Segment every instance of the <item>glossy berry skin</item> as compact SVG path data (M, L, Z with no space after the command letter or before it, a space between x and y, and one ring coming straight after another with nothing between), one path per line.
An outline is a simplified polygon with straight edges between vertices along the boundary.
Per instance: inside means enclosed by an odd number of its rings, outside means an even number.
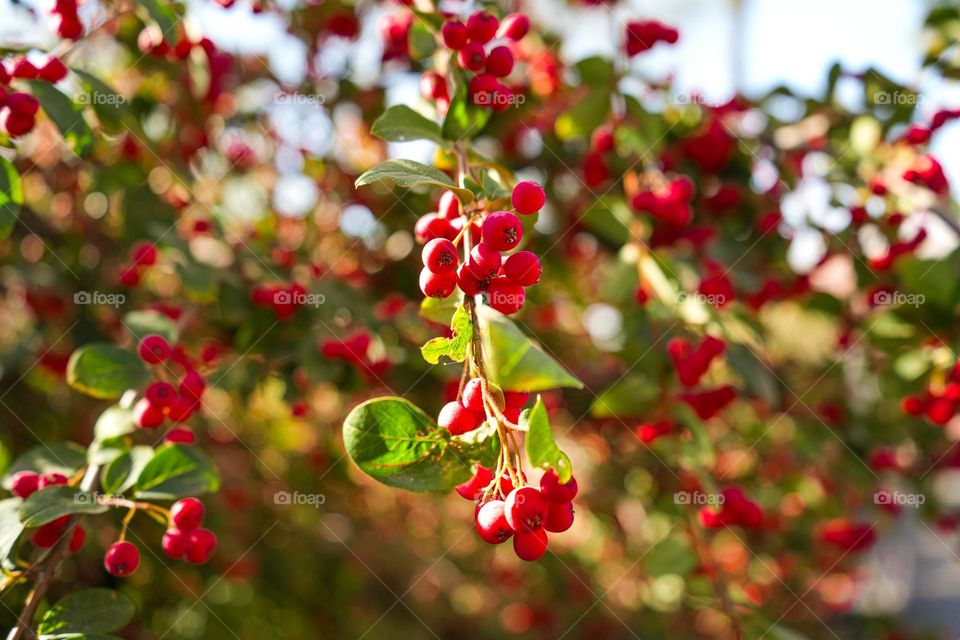
M525 301L525 293L522 287L514 284L504 277L498 277L490 283L487 293L490 306L502 313L506 315L510 315L518 311L523 305Z
M541 493L544 499L550 502L560 504L570 502L575 498L578 492L578 485L576 480L572 475L567 483L560 483L559 477L555 470L551 468L541 477L540 484Z
M162 410L156 406L147 398L141 398L135 405L133 409L133 416L134 422L138 427L146 429L152 429L161 425L164 420L164 414Z
M470 480L455 487L458 494L462 497L468 500L478 500L482 495L484 489L490 484L493 479L493 471L479 464L474 475Z
M458 58L459 64L464 68L471 71L479 71L485 67L486 61L486 54L482 45L477 43L471 42L458 52Z
M206 387L205 381L201 375L195 371L188 371L181 380L179 384L179 391L182 396L195 400L199 400L204 394Z
M524 406L529 400L530 395L528 392L514 391L504 391L504 398L506 407L512 409L518 409Z
M500 270L502 259L499 251L495 250L489 245L485 243L481 243L472 248L470 255L470 260L467 266L479 280L491 280L496 277Z
M145 391L145 398L155 407L162 410L167 408L173 404L177 397L177 391L171 384L161 381L150 383Z
M430 213L419 218L415 226L415 235L419 243L425 243L435 238L445 238L452 241L456 236L457 232L450 221L439 217L436 213Z
M169 343L162 336L156 335L147 335L140 343L138 347L138 354L143 361L152 364L160 363L166 360L170 355L171 349Z
M20 471L13 475L11 479L11 493L15 496L25 499L35 492L39 487L40 475L31 471Z
M469 42L469 33L468 29L462 22L455 20L449 20L443 24L441 31L441 35L445 46L452 50L458 51L464 47Z
M482 234L483 242L488 243L492 249L499 251L508 251L517 246L522 238L522 226L518 217L510 212L501 211L488 215L482 224Z
M490 51L487 55L486 66L486 71L495 77L502 78L510 75L514 65L514 58L512 53L508 47L504 46L497 46Z
M474 296L487 289L489 285L489 281L480 280L469 268L468 264L464 263L458 268L457 275L457 283L466 296Z
M169 557L173 559L179 559L183 557L187 550L188 546L188 533L175 528L170 528L164 534L161 543L161 547L164 553Z
M512 490L507 497L505 509L507 520L513 530L518 531L535 531L541 529L546 518L549 504L542 496L539 490L529 485Z
M202 564L208 561L212 555L217 543L216 535L211 531L207 529L197 529L189 532L187 536L188 544L185 559L192 564Z
M455 245L451 241L444 238L435 238L427 243L424 247L422 254L422 261L425 267L435 274L443 274L455 272L458 265L458 253Z
M548 545L548 538L546 530L541 529L531 532L524 531L518 532L514 538L513 544L516 555L521 559L527 561L534 561L543 556L547 549Z
M199 528L203 520L205 512L203 504L196 498L188 497L178 501L172 506L170 511L172 524L182 531L188 531Z
M68 478L63 474L55 472L52 472L41 475L38 481L38 490L49 486L64 485L68 483Z
M560 503L562 504L551 503L548 509L548 512L544 527L548 532L559 533L566 531L572 526L574 519L574 511L572 502Z
M138 568L140 561L140 555L138 549L130 541L117 541L107 551L104 557L104 566L109 574L119 577L124 577L130 575Z
M453 273L448 273L438 274L434 273L425 267L420 274L419 282L421 290L425 296L435 298L445 298L451 295L454 291L457 285L457 276Z
M525 15L520 13L514 13L505 17L501 23L498 31L498 35L514 41L519 41L528 33L530 26L529 18Z
M175 400L166 410L166 415L171 421L179 423L185 422L191 418L196 407L196 402L188 398L179 395Z
M514 208L518 213L528 215L538 212L544 205L546 201L545 193L542 187L537 183L530 181L522 181L517 184L512 192L511 201Z
M487 12L478 11L470 15L466 25L471 43L485 44L491 40L495 36L499 26L499 22L496 17Z
M490 544L501 544L511 537L514 532L509 525L505 516L505 503L501 500L492 500L482 505L477 512L475 519L477 531L481 539Z
M446 191L441 197L439 202L437 215L442 218L451 221L461 217L461 209L459 201L452 191Z
M464 387L461 399L463 406L475 412L480 413L484 412L484 405L482 395L481 379L477 378L471 378Z
M534 285L539 281L542 273L540 261L534 253L527 251L520 251L508 257L504 263L503 268L505 275L510 282L516 285L525 287Z
M483 420L483 415L466 408L458 402L453 401L444 405L438 416L438 424L442 427L446 428L450 431L451 435L461 435L477 428Z

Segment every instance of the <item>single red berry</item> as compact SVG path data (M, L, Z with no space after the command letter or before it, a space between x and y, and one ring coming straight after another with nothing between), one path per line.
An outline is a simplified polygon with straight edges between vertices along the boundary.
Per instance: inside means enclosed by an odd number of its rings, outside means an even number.
M505 391L504 394L505 404L507 408L516 409L523 407L528 402L530 395L528 392L512 391Z
M434 71L427 71L421 76L420 85L421 94L427 99L431 100L435 100L448 97L446 80L441 75Z
M169 528L163 535L161 543L161 547L164 553L169 557L173 559L179 559L183 557L187 550L188 546L188 538L187 533L176 528Z
M505 315L510 315L518 311L523 305L525 301L525 293L523 288L510 282L506 277L496 277L490 284L487 291L487 296L491 307Z
M443 274L455 272L459 263L457 250L455 245L451 241L444 238L435 238L427 243L423 248L422 257L422 261L425 267L435 274Z
M70 553L77 553L84 545L86 536L84 528L77 524L73 529L71 536L69 547Z
M470 500L476 500L480 498L485 488L490 484L493 479L493 471L479 464L474 475L470 480L455 487L458 494L464 498Z
M142 241L135 244L130 251L130 258L131 264L139 266L152 266L156 263L158 254L155 244L147 241Z
M415 226L415 234L418 242L425 243L436 238L445 238L452 241L456 238L457 232L450 221L441 218L435 213L429 213L419 218Z
M468 90L472 103L479 106L487 107L492 105L498 84L496 77L489 73L480 73L470 80Z
M165 409L172 405L177 397L177 391L171 384L161 381L157 381L149 384L145 391L145 398L155 407L161 410Z
M489 285L489 281L479 279L470 269L468 264L465 263L460 265L457 271L457 283L466 296L473 296L487 289Z
M171 521L174 526L182 531L189 531L200 527L204 518L205 510L202 502L195 498L189 497L177 501L171 508L170 513Z
M578 492L578 485L576 480L572 475L567 483L561 483L558 475L555 470L551 468L541 477L540 484L541 494L547 501L560 504L570 502L575 498Z
M482 395L482 388L480 378L471 378L464 387L461 399L463 406L475 412L480 413L484 413L484 405Z
M512 204L516 211L521 214L532 214L538 212L544 205L546 201L546 196L543 187L536 183L531 181L521 181L514 188L511 198Z
M11 476L11 493L15 496L25 499L39 489L40 475L32 471L20 471Z
M508 76L513 69L514 63L514 56L508 47L504 46L496 46L487 54L486 67L486 71L496 77L501 78Z
M191 418L197 406L196 401L179 395L175 400L166 410L166 415L172 422L179 423L185 422Z
M510 212L502 211L488 215L482 224L482 237L484 242L489 244L491 248L500 251L508 251L517 246L522 238L522 226L518 217Z
M137 547L128 541L117 541L107 551L104 557L104 566L108 573L118 577L122 577L130 575L138 568L140 561L140 555Z
M528 33L530 25L529 19L526 15L519 13L513 13L505 17L501 23L498 33L499 37L504 37L514 41L519 41Z
M908 395L901 400L901 409L909 415L917 416L923 414L926 409L926 401L918 396L912 395Z
M484 68L486 61L486 54L482 44L471 42L459 51L458 56L459 64L464 68L471 71L478 71Z
M506 518L511 527L516 531L535 531L541 528L546 517L549 504L543 497L538 489L530 485L513 489L506 498Z
M452 191L447 191L441 196L438 207L438 216L444 219L452 221L461 217L461 209L459 201Z
M458 51L466 45L469 39L469 32L467 27L461 22L457 20L448 20L443 25L441 29L442 38L445 46L452 50Z
M118 281L125 286L134 287L138 285L140 281L140 275L138 270L134 266L130 266L122 269L118 277Z
M186 560L193 564L202 564L209 560L217 544L217 539L214 533L207 529L196 529L188 533L188 545L186 553Z
M533 253L529 251L520 251L508 257L503 266L505 275L513 284L524 287L533 285L540 281L541 273L541 264L537 256Z
M39 71L39 78L53 84L57 83L65 78L68 72L67 68L59 58L55 57L51 57Z
M482 242L471 249L468 267L478 279L489 281L496 277L500 270L502 258L499 251L493 248L487 243Z
M505 514L505 503L501 500L492 500L482 505L477 512L475 517L476 529L481 539L490 544L501 544L511 537L514 533L507 521Z
M36 546L40 548L49 548L55 545L62 535L70 516L62 516L41 526L35 531L31 537L31 542Z
M940 425L946 424L954 415L956 411L956 403L941 397L931 399L926 409L926 418L935 424Z
M438 274L425 267L420 274L419 282L421 290L427 297L436 298L445 298L451 295L454 291L457 285L457 276L453 273L448 273Z
M482 45L490 41L496 34L499 24L497 18L488 12L478 11L469 16L466 25L471 43L476 43Z
M164 414L163 410L155 405L147 398L141 398L135 405L133 409L133 416L134 422L138 427L146 429L152 429L162 425L164 418Z
M10 74L12 78L31 80L37 79L39 75L39 71L35 65L25 58L21 57L16 60L10 70Z
M178 387L181 396L194 400L200 400L205 392L206 386L204 378L196 371L188 371L181 380Z
M465 407L459 402L454 401L448 403L443 406L438 416L438 424L442 427L446 428L450 431L451 435L461 435L477 428L482 422L484 418L483 414L475 412Z
M541 529L531 532L524 531L518 532L514 538L513 544L516 555L521 559L527 561L534 561L543 556L547 549L548 545L548 538L546 530Z
M164 441L167 443L193 445L196 440L196 436L190 429L183 427L174 427L169 430L164 437Z
M566 502L564 503L552 503L549 505L548 512L544 527L547 531L557 533L563 532L567 530L572 526L574 519L574 511L572 502Z
M138 351L140 358L144 361L151 364L156 364L164 361L169 357L171 350L170 346L166 339L161 336L155 334L144 337L139 344Z

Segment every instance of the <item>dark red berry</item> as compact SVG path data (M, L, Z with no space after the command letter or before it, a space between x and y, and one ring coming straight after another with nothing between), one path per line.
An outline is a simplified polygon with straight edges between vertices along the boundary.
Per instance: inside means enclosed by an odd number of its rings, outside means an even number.
M461 209L459 201L452 191L447 191L441 196L438 207L438 216L447 220L453 221L461 216Z
M510 282L506 277L498 277L491 281L487 291L487 295L490 306L505 315L510 315L518 311L523 305L525 301L525 293L523 288Z
M179 391L182 396L194 400L200 400L205 392L206 386L205 380L200 374L195 371L188 371L181 380L179 384Z
M512 193L511 199L514 209L521 214L532 214L538 212L544 205L546 201L545 193L542 187L537 183L530 181L521 181L515 187Z
M191 418L197 406L196 401L179 395L174 402L166 409L166 416L174 422L179 423L185 422Z
M471 71L478 71L484 68L486 61L486 54L482 45L474 42L470 42L458 52L458 61L462 67Z
M541 494L547 501L560 504L570 502L576 497L578 490L578 485L575 478L571 476L567 483L561 483L558 475L555 470L551 468L541 477L540 484Z
M84 545L86 536L84 528L77 524L73 529L71 536L69 547L70 553L77 553Z
M530 395L528 392L512 391L505 391L504 394L505 403L507 408L517 409L523 407L528 402Z
M183 531L189 531L198 528L202 523L205 512L202 502L195 498L190 497L179 500L170 509L171 521L175 527Z
M425 267L435 274L443 274L455 272L458 265L458 253L455 245L451 241L444 238L435 238L427 243L424 247L422 254L422 261Z
M138 349L139 356L144 361L151 364L156 364L164 361L169 357L171 350L170 346L166 339L158 335L149 335L141 340Z
M188 545L188 538L187 533L175 528L170 528L164 534L161 543L161 547L164 553L169 557L175 559L182 558L186 552Z
M418 242L425 243L435 238L445 238L452 241L457 235L457 230L452 226L451 222L440 217L435 213L430 213L421 217L417 222L415 226L415 234Z
M442 25L441 32L442 38L445 46L452 50L460 50L466 45L469 39L469 32L467 27L461 22L457 20L449 20Z
M487 12L478 11L470 15L466 25L471 43L485 44L491 40L496 34L499 26L499 22L496 17Z
M486 281L492 280L499 273L502 259L499 251L491 247L489 244L481 242L471 250L468 267L479 280Z
M526 561L534 561L543 556L547 549L548 545L548 537L545 529L540 529L532 532L521 531L517 533L513 540L514 551L519 558Z
M542 527L546 517L549 504L543 497L538 489L530 486L523 486L511 491L506 500L506 518L511 527L516 531L536 531Z
M505 503L501 500L492 500L482 505L476 514L475 519L477 531L481 539L490 544L501 544L511 537L514 533L507 521L505 514Z
M445 298L451 295L454 291L457 285L457 276L453 273L449 273L437 274L425 267L420 274L419 282L421 290L427 297L438 298Z
M491 248L500 251L508 251L517 246L522 238L522 226L518 217L512 213L504 211L500 211L487 216L482 225L482 238L485 243L489 243Z
M501 78L508 76L512 71L514 64L514 56L508 47L504 46L496 46L487 54L486 67L486 71L490 74L496 77Z
M40 475L32 471L20 471L11 476L11 493L15 496L25 499L35 492L39 487Z
M177 391L171 384L161 381L150 383L145 391L145 398L155 407L162 410L167 408L173 404L177 397Z
M140 555L138 549L130 541L117 541L107 551L104 557L104 566L108 573L118 577L122 577L130 575L138 568L140 560Z
M203 564L209 560L217 544L217 539L214 533L207 529L195 529L187 534L188 543L186 553L186 560L192 564Z
M531 286L539 282L541 275L541 265L539 260L534 253L527 251L521 251L508 257L503 266L505 276L515 285L526 287Z

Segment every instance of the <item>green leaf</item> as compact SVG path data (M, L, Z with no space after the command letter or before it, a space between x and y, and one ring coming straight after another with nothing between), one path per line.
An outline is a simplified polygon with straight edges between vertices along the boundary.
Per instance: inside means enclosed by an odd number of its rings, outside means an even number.
M104 492L111 494L120 494L133 487L147 465L154 458L154 450L148 446L136 446L112 460L103 470L101 477L101 482Z
M641 375L632 375L618 381L598 395L594 400L590 409L590 416L597 418L632 418L639 417L648 412L654 402L661 397L662 393L658 385Z
M465 306L461 305L454 314L450 326L453 336L449 338L441 337L431 339L420 348L424 358L429 364L439 364L440 357L445 356L455 362L463 362L466 357L468 348L473 336L473 325Z
M5 240L10 234L17 221L23 202L23 195L22 186L19 174L13 164L5 158L0 157L0 241Z
M125 98L119 94L111 87L97 77L84 70L73 68L73 73L77 75L86 94L78 98L83 104L91 106L101 121L109 123L119 128L124 118L132 114L127 106Z
M164 39L170 47L176 46L178 38L178 32L177 27L179 20L177 16L171 8L157 0L138 0L138 4L147 12L147 21L154 23L158 26Z
M497 180L492 176L490 171L486 170L481 170L482 190L482 194L485 198L496 200L508 198L512 192L506 188Z
M137 342L149 335L154 334L164 337L168 342L173 343L177 341L178 333L177 327L173 320L159 312L147 310L128 312L123 319L123 324Z
M479 328L483 341L484 359L488 375L493 382L505 390L533 392L563 387L582 388L582 383L565 369L554 359L541 350L508 318L486 305L479 305L477 309Z
M382 180L391 180L398 186L406 188L423 185L439 186L454 191L461 203L468 203L473 201L474 197L472 192L467 189L456 187L449 177L440 170L415 161L404 159L393 159L382 162L358 177L355 183L356 187L364 186Z
M11 478L16 472L27 470L39 473L60 473L70 477L86 464L86 453L85 449L71 442L56 442L58 443L43 444L31 449L16 459L9 468L3 482L3 487L7 489L11 488Z
M69 385L76 390L98 399L115 399L120 397L125 391L142 387L149 380L149 373L143 363L134 352L104 343L94 343L82 347L73 352L68 363L67 372L67 380Z
M57 519L65 515L82 513L87 514L93 514L102 513L108 510L109 506L99 503L93 493L82 491L77 488L64 485L55 485L38 490L29 496L20 507L20 518L24 527L37 527Z
M437 47L436 37L427 24L420 20L416 20L411 25L408 38L410 57L411 60L422 60L433 54Z
M554 127L556 135L562 142L577 138L588 138L596 128L608 119L611 106L610 101L610 93L606 91L591 91L582 100L569 110L559 115L556 120Z
M135 612L134 604L126 595L110 589L102 588L94 588L71 593L58 602L46 612L38 628L40 634L57 634L73 633L88 634L106 633L121 629L129 623Z
M84 155L91 149L94 141L93 133L83 116L82 111L70 98L50 84L42 81L28 81L31 92L38 100L47 116L56 124L64 138L78 155Z
M473 138L480 134L490 119L492 110L474 104L468 93L468 87L466 79L461 74L456 81L456 88L442 126L442 136L447 140L456 142Z
M677 536L670 536L662 540L649 549L644 556L643 564L645 573L650 576L657 577L668 574L684 576L694 569L698 563L697 555L687 542Z
M554 439L549 417L541 396L538 395L534 408L524 411L521 415L519 424L527 428L525 443L527 455L532 465L544 469L553 468L558 475L561 483L566 483L572 475L572 464L569 458L557 445Z
M20 508L22 501L20 498L13 497L0 501L0 563L6 560L10 555L24 527L20 520Z
M451 324L454 315L461 304L462 298L459 294L455 294L443 299L433 298L424 298L421 303L419 312L422 317L438 324L447 325Z
M444 142L440 132L440 127L436 123L404 105L396 105L386 110L372 125L371 134L387 141L407 141L424 139L443 144Z
M118 405L114 405L103 412L97 420L94 427L95 440L101 441L119 437L137 431L133 418L132 410L124 408Z
M892 302L906 306L921 307L929 302L938 307L952 309L956 302L958 290L956 272L956 267L960 252L956 251L949 256L936 260L923 260L910 256L903 256L896 261L894 269L903 288L892 297Z
M343 430L345 448L357 466L368 475L386 485L415 492L446 491L472 477L472 460L466 457L468 448L454 442L446 429L440 427L420 409L405 399L389 397L370 400L355 407L345 419Z
M138 498L153 500L174 500L188 496L194 496L217 491L219 487L219 477L210 459L196 447L178 444L161 446L151 460L145 464L134 485L135 493Z

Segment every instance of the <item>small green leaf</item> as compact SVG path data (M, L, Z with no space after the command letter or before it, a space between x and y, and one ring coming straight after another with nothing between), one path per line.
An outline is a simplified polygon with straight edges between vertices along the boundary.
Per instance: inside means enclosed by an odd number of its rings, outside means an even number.
M440 427L420 409L405 399L388 397L370 400L355 407L346 418L343 429L344 444L349 455L361 470L378 481L390 486L416 492L446 491L472 477L472 461L468 456L469 447L455 443L447 430Z
M129 312L123 316L123 324L137 342L149 335L154 334L164 337L169 343L177 342L178 333L177 326L171 318L159 312L147 310Z
M442 135L446 140L456 142L473 138L479 135L490 119L492 110L474 104L469 94L466 79L461 75L456 78L456 88L442 126Z
M46 114L58 127L64 138L78 155L84 155L91 149L94 141L93 133L83 116L82 110L67 96L52 85L41 81L28 81L31 92L37 99Z
M86 453L85 449L71 442L57 442L48 444L43 444L31 449L16 459L9 468L3 482L3 488L10 489L12 476L18 472L26 470L41 473L60 473L70 477L86 464Z
M65 515L82 513L91 514L102 513L108 510L109 506L99 503L93 493L82 491L77 488L64 485L55 485L38 490L29 496L20 507L20 518L24 527L37 527L57 519Z
M46 612L38 628L39 634L66 634L70 633L89 634L106 633L121 629L129 623L135 612L135 605L126 595L110 589L94 588L71 593L59 601Z
M557 445L554 439L547 411L539 394L533 408L522 412L520 419L520 426L525 426L527 430L525 442L527 455L532 465L544 469L553 468L558 475L561 483L568 482L572 474L572 464L569 458Z
M459 294L455 294L443 299L425 297L421 303L419 312L422 317L438 324L447 325L451 324L454 314L461 305L462 298Z
M154 450L148 446L136 446L112 460L103 470L101 477L101 482L104 492L112 494L120 494L133 487L147 465L154 458Z
M479 305L477 309L479 328L484 343L483 347L486 369L491 381L506 390L533 392L563 387L582 388L582 383L565 369L553 358L542 351L508 318L486 305Z
M76 390L98 399L115 399L120 397L125 391L142 387L149 380L149 372L136 354L131 351L103 343L93 343L80 348L73 352L68 363L67 372L67 380L69 385Z
M461 203L468 203L473 201L473 193L466 189L456 187L449 177L440 170L415 161L403 159L394 159L382 162L375 167L367 171L357 178L355 186L360 187L382 180L390 180L398 186L406 188L423 185L439 186L454 191Z
M95 440L101 441L119 437L131 433L135 432L136 428L133 418L132 410L124 408L118 405L114 405L103 412L97 420L94 427Z
M19 174L13 164L5 158L0 157L0 241L5 240L10 234L17 221L23 202L23 195L22 186Z
M461 305L454 314L450 326L453 336L449 338L441 337L432 339L421 347L421 351L424 358L429 364L439 364L440 357L445 356L455 362L463 362L466 357L468 348L473 336L473 325L465 306Z
M396 105L386 110L372 125L371 134L387 141L407 141L424 139L443 144L439 125L408 107L404 105Z
M3 563L10 555L24 527L20 520L20 508L22 500L14 497L0 501L0 563Z
M504 199L510 197L511 191L507 189L498 181L492 176L490 171L486 170L481 170L482 190L482 195L487 198L495 200Z
M138 498L153 500L174 500L188 496L194 496L217 491L219 487L219 477L212 463L207 456L195 447L177 444L172 444L158 448L154 456L143 467L134 485L135 493Z

